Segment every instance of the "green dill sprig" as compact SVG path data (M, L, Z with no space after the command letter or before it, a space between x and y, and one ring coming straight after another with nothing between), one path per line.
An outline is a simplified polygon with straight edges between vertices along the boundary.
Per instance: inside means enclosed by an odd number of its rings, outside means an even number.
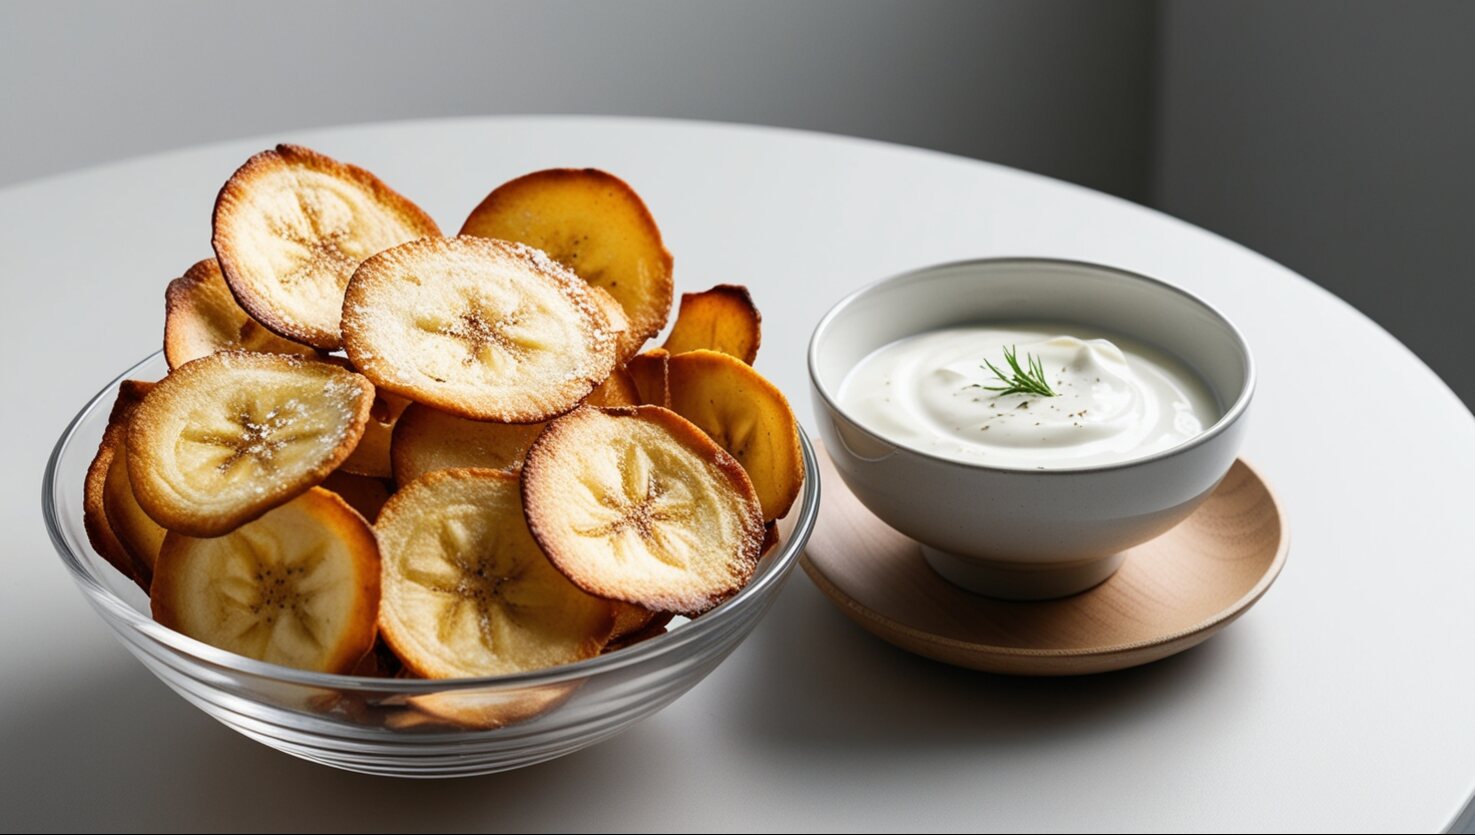
M1046 397L1059 396L1049 385L1041 362L1035 355L1026 354L1026 368L1022 368L1018 360L1015 346L1004 348L1004 357L1013 374L1007 375L986 358L983 365L996 376L1005 385L993 386L977 386L988 391L1001 392L1000 396L1012 394L1030 394Z

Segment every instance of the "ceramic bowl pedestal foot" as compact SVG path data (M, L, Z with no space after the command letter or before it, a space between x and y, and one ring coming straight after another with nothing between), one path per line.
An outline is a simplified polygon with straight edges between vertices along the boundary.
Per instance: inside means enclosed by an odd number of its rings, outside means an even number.
M1054 599L1079 593L1102 583L1116 572L1123 562L1124 554L1066 563L1025 565L1015 562L995 562L958 555L921 545L921 550L928 564L942 577L965 590L997 599L1022 601Z

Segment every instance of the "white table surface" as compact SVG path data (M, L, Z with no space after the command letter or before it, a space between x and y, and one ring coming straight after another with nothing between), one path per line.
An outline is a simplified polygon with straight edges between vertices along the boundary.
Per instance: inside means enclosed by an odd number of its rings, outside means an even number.
M1454 823L1475 785L1475 605L1475 421L1442 382L1393 338L1342 302L1277 264L1209 233L1109 196L993 165L913 149L790 131L667 121L578 118L486 119L372 125L226 143L97 168L0 190L0 338L4 359L0 430L6 575L0 586L0 816L6 828L463 829L1261 829L1438 830ZM38 511L43 460L68 419L106 381L160 344L164 282L209 253L210 211L217 188L246 156L277 140L299 141L373 170L453 230L492 186L533 168L596 165L625 176L647 199L675 256L678 290L746 282L763 312L765 332L758 363L811 422L803 353L811 327L834 300L860 284L929 263L981 256L1044 255L1099 261L1163 278L1204 296L1241 326L1261 362L1247 455L1272 482L1289 512L1294 547L1282 578L1245 618L1199 649L1145 668L1078 680L1017 680L964 671L913 657L873 639L833 609L798 570L759 629L716 672L675 704L617 739L551 763L497 776L433 783L362 777L295 760L227 731L171 693L109 637L51 550Z

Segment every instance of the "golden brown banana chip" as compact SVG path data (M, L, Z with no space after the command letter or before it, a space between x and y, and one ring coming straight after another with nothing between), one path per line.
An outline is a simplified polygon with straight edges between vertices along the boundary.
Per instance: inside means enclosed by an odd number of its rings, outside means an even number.
M753 574L763 538L762 508L742 467L694 425L673 412L652 405L614 409L583 407L550 423L529 452L523 471L523 490L529 527L556 566L580 587L593 594L663 612L700 614L736 593Z
M138 503L160 526L192 536L219 536L320 483L353 450L364 430L374 390L364 377L328 363L277 354L219 352L183 365L157 384L139 406L127 432L128 471Z
M167 535L157 563L151 594L153 616L159 623L210 645L256 659L295 668L332 673L350 673L374 644L380 585L380 564L374 533L361 516L332 492L315 488L221 537L197 539L173 531Z
M587 285L539 252L523 245L473 237L421 239L383 252L365 261L350 282L344 302L343 332L349 360L378 386L462 417L520 423L538 422L571 409L614 369L615 335Z
M452 723L430 715L412 708L407 707L391 711L385 716L383 721L384 727L390 730L403 733L412 733L421 732L430 733L441 732L457 727Z
M605 647L602 654L606 654L620 650L665 634L669 631L667 625L672 616L668 613L662 615L641 629L617 639L612 639Z
M605 289L622 304L631 327L621 338L620 357L629 357L664 327L673 300L672 257L663 244L660 232L644 202L627 183L611 174L595 169L550 169L524 175L496 188L474 209L461 228L461 234L518 241L543 250L593 285Z
M674 355L700 349L715 350L735 357L750 365L756 357L761 339L761 317L746 286L721 284L700 293L683 293L675 324L662 347Z
M640 404L669 407L670 403L668 365L670 354L665 348L654 348L646 351L631 358L625 367L637 390Z
M616 346L616 367L621 366L638 351L645 340L635 340L628 336L631 326L623 307L609 292L598 286L588 285L592 298L604 313L609 323L609 329L615 336Z
M147 589L166 531L145 513L137 501L128 470L126 445L120 438L104 484L103 503L108 522L124 549L130 556L137 570L137 580Z
M620 601L615 601L616 609L615 625L610 639L611 643L618 642L645 629L657 618L658 613L641 606ZM661 617L668 617L662 612Z
M765 522L785 516L802 486L803 468L797 424L785 397L775 386L739 359L717 351L699 350L671 356L669 366L671 409L696 424L743 465L762 503Z
M761 556L767 556L780 542L780 536L776 522L768 522L765 526L765 532L764 541L761 550Z
M527 451L544 427L545 423L522 424L476 421L445 413L419 403L412 405L405 411L396 425L391 446L391 458L394 475L398 483L407 483L431 471L467 467L494 469L515 473L520 471ZM617 369L585 398L584 404L603 406L636 405L638 394L628 376L621 369Z
M318 356L314 348L277 335L249 316L235 301L215 259L206 259L195 264L181 277L170 282L166 290L166 309L164 351L169 367L174 369L192 360L223 350L237 350Z
M377 638L372 648L355 664L349 675L372 678L398 678L403 670L403 664L381 638ZM352 694L359 699L364 699L363 694ZM366 702L364 708L370 707Z
M516 424L470 420L415 403L406 410L395 427L391 450L391 456L396 482L406 484L429 472L454 468L477 467L515 473L520 470L527 450L542 430L544 423Z
M549 711L565 702L583 681L573 681L540 686L511 689L504 688L449 691L410 697L406 703L436 723L472 730L485 730L499 728L528 721Z
M351 473L341 468L329 474L320 486L340 496L369 522L373 523L382 507L389 499L391 492L382 479Z
M340 467L343 472L375 478L387 479L393 476L390 452L393 430L400 415L413 401L400 395L376 387L364 433L353 451ZM321 361L358 373L358 369L345 357L334 355L320 356Z
M604 407L631 406L640 405L640 394L631 376L622 368L616 368L606 380L599 385L583 400L581 405Z
M135 380L122 380L97 451L87 471L84 482L83 513L84 527L93 549L119 571L147 590L149 585L149 565L134 557L120 539L107 515L107 481L118 452L123 449L129 423L137 407L154 384Z
M393 476L391 457L392 433L399 418L413 401L388 391L376 389L364 433L354 450L340 466L344 472L376 478L389 478Z
M592 657L607 643L615 615L609 602L581 591L552 565L527 530L516 476L489 469L455 469L433 472L402 487L382 509L376 528L383 554L383 594L379 625L387 642L412 673L430 678L500 675L536 670Z
M304 702L305 706L313 712L363 725L379 725L380 719L366 697L362 693L351 691L325 691L308 697ZM350 675L360 675L356 667Z
M439 228L428 215L366 170L340 162L301 146L280 145L251 157L227 182L217 198L213 219L213 244L221 269L238 303L255 319L281 336L326 350L340 347L340 321L344 290L352 274L364 259L390 247L421 237L439 235Z

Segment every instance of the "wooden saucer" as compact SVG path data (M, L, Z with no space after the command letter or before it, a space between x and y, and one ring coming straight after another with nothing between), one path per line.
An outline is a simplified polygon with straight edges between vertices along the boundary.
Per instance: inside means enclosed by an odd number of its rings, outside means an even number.
M1191 648L1217 633L1257 602L1278 576L1288 553L1288 533L1279 505L1263 479L1242 460L1237 460L1224 480L1190 518L1158 538L1129 550L1121 569L1103 583L1075 596L1039 602L1010 602L979 596L953 585L931 570L916 543L877 520L848 490L823 449L817 450L823 481L823 496L818 522L800 562L811 579L846 615L880 638L906 650L947 663L985 671L1018 675L1072 675L1109 671L1148 663Z

